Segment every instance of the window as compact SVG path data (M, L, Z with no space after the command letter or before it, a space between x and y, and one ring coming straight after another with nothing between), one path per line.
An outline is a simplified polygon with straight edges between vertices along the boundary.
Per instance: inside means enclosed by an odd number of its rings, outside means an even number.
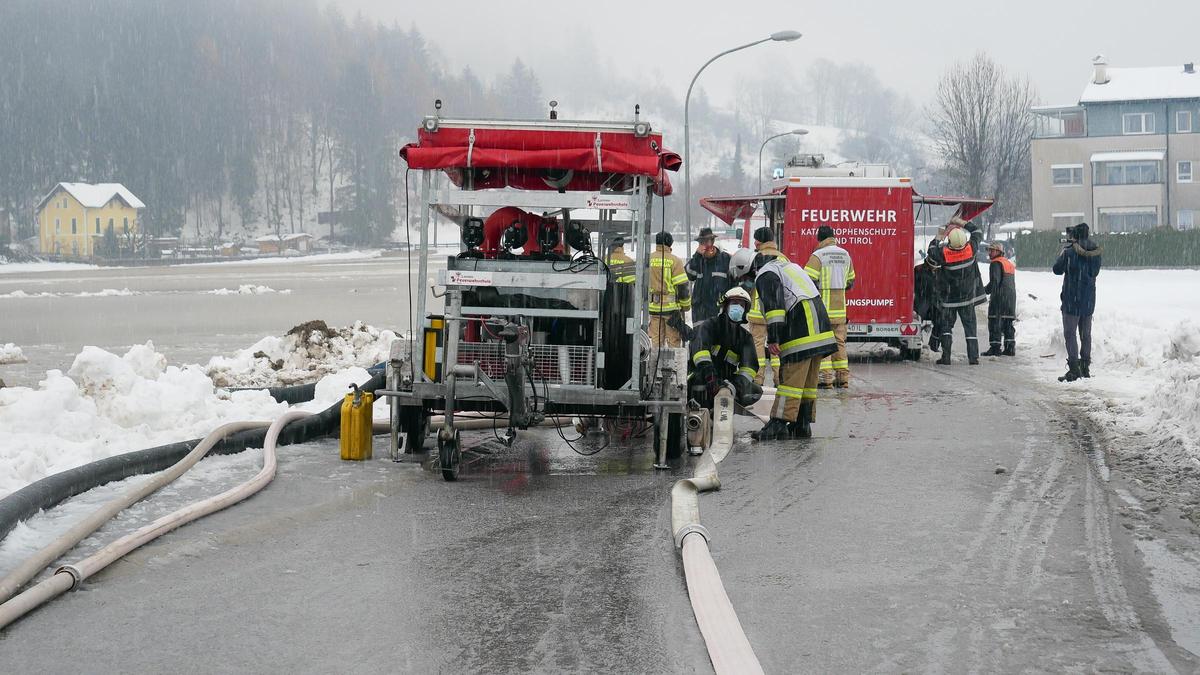
M1056 186L1074 186L1083 184L1083 169L1082 165L1052 165L1051 169L1052 173L1052 184Z
M1177 224L1177 228L1180 230L1190 230L1195 228L1195 210L1183 209L1178 211Z
M1072 227L1083 221L1084 214L1081 211L1076 213L1053 213L1052 215L1054 230L1064 233L1067 228Z
M1154 113L1127 113L1122 115L1123 123L1123 134L1151 134L1155 132Z
M114 226L114 220L113 218L109 218L108 223L108 228L113 230Z
M1188 160L1182 160L1177 162L1177 183L1191 183L1193 179L1192 161Z
M127 233L129 232L129 220L126 216L123 220L123 230L126 234Z
M1158 226L1157 209L1154 207L1134 207L1132 208L1124 208L1100 209L1100 227L1099 232L1114 232L1118 233L1146 231Z
M55 233L57 234L61 233L61 219L57 218L55 218Z
M101 231L100 230L101 224L101 220L98 216L95 220L95 227L97 232Z
M1150 184L1159 183L1159 161L1126 161L1124 162L1098 162L1094 176L1094 182L1098 185L1117 185Z
M1188 110L1179 110L1176 115L1176 133L1190 133L1192 130L1192 113Z
M74 236L74 234L78 234L77 227L77 219L72 217L71 222L71 232Z

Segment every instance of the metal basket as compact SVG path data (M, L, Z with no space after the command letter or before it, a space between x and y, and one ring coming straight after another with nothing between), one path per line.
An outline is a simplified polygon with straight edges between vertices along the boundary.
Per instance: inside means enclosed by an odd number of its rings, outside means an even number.
M595 348L589 346L549 345L537 344L529 347L533 379L538 383L595 386ZM481 370L493 379L501 379L505 376L506 364L503 344L498 342L460 342L458 346L457 363L467 365L478 364Z

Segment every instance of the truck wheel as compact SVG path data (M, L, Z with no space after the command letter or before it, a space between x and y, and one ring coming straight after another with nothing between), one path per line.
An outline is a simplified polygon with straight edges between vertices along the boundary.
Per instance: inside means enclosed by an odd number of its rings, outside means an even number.
M414 406L406 406L400 409L400 429L404 435L404 452L411 454L422 454L426 452L425 445L425 439L428 429L428 416L423 408Z

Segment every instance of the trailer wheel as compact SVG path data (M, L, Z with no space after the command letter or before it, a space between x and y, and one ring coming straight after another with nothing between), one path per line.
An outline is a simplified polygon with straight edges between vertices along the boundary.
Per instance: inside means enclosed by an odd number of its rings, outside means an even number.
M446 439L439 434L438 442L439 454L439 462L444 481L451 482L457 480L461 463L461 445L458 431L454 430L452 438Z
M684 415L679 413L671 413L666 415L667 433L667 440L666 459L677 459L685 454L687 438ZM658 432L660 423L656 423L654 431L654 452L657 457L661 440ZM660 421L664 416L659 416Z
M428 424L429 418L424 409L416 406L405 406L400 409L400 428L404 435L404 452L411 454L422 454L426 452L425 445L425 440L428 430Z

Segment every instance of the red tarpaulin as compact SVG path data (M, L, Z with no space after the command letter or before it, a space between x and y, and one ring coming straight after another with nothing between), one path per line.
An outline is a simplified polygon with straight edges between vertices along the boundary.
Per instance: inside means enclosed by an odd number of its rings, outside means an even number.
M564 187L570 190L595 190L612 179L613 174L652 177L658 194L669 194L670 188L663 171L677 171L683 162L677 154L663 148L661 134L651 134L640 138L629 132L565 129L479 128L443 127L433 133L419 128L417 143L407 145L399 152L412 169L444 169L456 184L461 184L466 172L472 172L474 188L510 187L545 190L561 188L557 185L548 184L546 171L573 172Z
M944 206L959 206L957 216L963 220L970 221L989 209L995 203L992 199L951 196L929 196L919 195L914 192L914 203Z

